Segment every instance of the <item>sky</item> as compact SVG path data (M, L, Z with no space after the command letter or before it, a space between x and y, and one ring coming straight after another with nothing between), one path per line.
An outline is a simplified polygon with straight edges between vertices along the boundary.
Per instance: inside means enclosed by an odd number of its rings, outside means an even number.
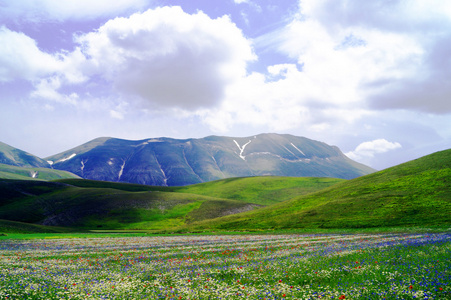
M301 136L338 146L348 157L379 170L438 151L451 148L451 2L447 0L232 0L64 0L0 0L0 141L43 158L56 154L102 136L134 140L158 137L199 138L211 135L242 137L271 132Z

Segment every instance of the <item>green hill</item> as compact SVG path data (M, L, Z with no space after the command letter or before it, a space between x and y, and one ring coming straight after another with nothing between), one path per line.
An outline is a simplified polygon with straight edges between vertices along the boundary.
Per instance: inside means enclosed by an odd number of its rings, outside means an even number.
M48 162L29 153L19 149L13 147L4 143L0 142L0 164L4 164L16 166L27 167L47 167L49 166Z
M5 179L30 180L34 179L39 180L52 180L64 178L79 178L78 176L69 172L65 171L51 169L47 168L35 167L21 167L3 164L0 164L0 178Z
M346 180L334 178L298 177L259 176L255 177L246 177L225 179L204 183L180 187L173 187L151 186L133 184L98 181L78 179L67 179L57 180L57 182L64 183L80 187L99 188L112 188L127 191L152 191L175 192L202 195L219 198L237 200L262 205L269 205L287 200L299 195L303 195L317 191Z
M76 179L65 179L52 182L16 180L0 180L0 219L47 225L73 227L83 229L169 229L200 221L251 210L260 207L264 204L283 201L293 194L303 194L323 188L344 180L339 179L321 178L254 177L223 180L186 187L160 187Z
M222 198L233 199L263 205L269 205L285 201L297 196L312 193L343 181L343 179L331 178L303 177L288 177L264 176L262 177L255 177L233 178L176 188L176 191L195 194L205 195Z
M399 226L420 226L451 225L451 150L439 152L378 172L334 185L326 189L254 211L203 222L191 227L199 229L225 229L230 230L255 229L302 228L353 228Z
M0 237L2 234L17 233L62 233L73 232L74 230L70 228L61 227L47 226L19 222L4 220L0 220Z

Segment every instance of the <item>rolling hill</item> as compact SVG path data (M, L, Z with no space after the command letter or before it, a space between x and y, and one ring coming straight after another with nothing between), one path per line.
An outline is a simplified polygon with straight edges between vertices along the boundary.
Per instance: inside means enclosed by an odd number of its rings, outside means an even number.
M353 228L399 226L451 226L451 149L432 154L397 166L331 186L318 192L294 198L284 202L249 212L207 221L192 225L189 230L210 229L232 230L253 229L323 228Z
M281 202L292 198L295 196L311 193L344 181L343 179L332 178L298 177L258 176L260 177L252 177L232 178L219 180L187 186L175 187L150 186L134 184L129 184L79 179L67 179L57 180L57 182L64 183L79 187L90 188L112 188L127 191L148 191L177 192L201 195L219 198L235 200L262 205L268 205Z
M250 210L261 207L263 203L282 201L292 193L299 194L321 189L344 180L335 179L305 178L291 178L263 177L261 178L242 178L206 183L189 187L163 187L74 179L59 180L55 182L12 180L0 180L0 219L44 225L72 227L82 229L169 229L195 222ZM209 196L216 193L220 184L237 191L231 195L220 190L216 197ZM272 199L272 194L278 194L279 197ZM196 192L202 190L203 196Z
M290 135L268 134L261 134L253 137L241 138L212 136L200 139L190 139L182 140L166 138L156 138L137 141L133 141L110 138L99 138L80 146L45 159L53 164L51 168L68 171L86 179L134 183L158 186L183 186L227 178L237 177L270 175L276 176L315 177L328 177L348 179L367 174L376 171L346 157L337 147L330 146L324 143Z
M33 179L38 180L53 180L67 178L78 178L80 177L67 171L48 169L50 168L36 167L20 167L9 165L4 164L0 164L0 178L6 179L31 180Z
M13 147L4 143L0 142L0 164L4 164L9 165L21 167L49 167L49 164L44 160L26 152L22 150Z

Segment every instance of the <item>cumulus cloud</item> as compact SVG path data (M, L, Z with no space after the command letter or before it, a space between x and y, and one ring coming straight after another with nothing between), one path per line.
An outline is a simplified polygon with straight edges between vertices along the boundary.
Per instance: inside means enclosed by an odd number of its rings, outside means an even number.
M370 109L404 109L437 114L451 113L451 105L447 96L451 91L451 56L450 52L451 30L451 5L449 1L437 0L393 1L381 0L366 2L355 0L322 0L318 1L306 0L301 2L301 11L304 21L299 21L304 25L311 21L320 25L328 37L357 36L363 45L365 56L355 57L350 69L359 64L363 67L357 73L360 80L357 87L363 94ZM302 59L308 55L310 47L305 47L300 50L299 58ZM338 56L330 53L324 59L328 60ZM285 49L293 55L293 49Z
M25 0L15 1L1 0L0 5L2 8L0 15L3 19L19 19L35 22L54 20L60 21L69 20L92 19L103 16L109 16L125 12L142 8L149 1L143 0L117 0L113 1L107 0L66 0L62 1L46 0Z
M423 0L407 2L398 0L393 1L381 0L366 2L355 0L301 0L299 4L299 12L288 25L255 39L256 48L262 51L276 50L292 58L298 64L284 64L269 66L266 73L253 73L237 84L228 88L227 101L217 110L202 114L206 123L226 131L235 124L260 125L265 124L274 130L284 130L301 126L309 130L322 131L355 122L364 116L371 115L380 110L399 109L439 114L451 113L451 103L448 98L451 93L451 48L451 5L444 1L434 0L433 4Z
M30 95L31 97L36 98L44 99L48 101L58 102L59 103L76 105L79 95L74 92L69 94L61 93L58 91L61 87L62 83L61 82L62 78L56 75L55 76L47 78L40 80L35 83L35 89Z
M41 51L34 40L22 33L12 31L3 26L0 29L0 82L5 82L12 81L16 79L34 80L41 77L54 73L61 68L61 61L54 56Z
M369 158L373 158L375 154L379 154L394 150L402 147L400 143L396 142L390 142L385 139L377 139L372 141L364 142L357 146L355 150L350 152L345 153L345 155L352 159L359 161L365 160Z
M0 29L0 82L8 83L18 80L26 80L31 82L35 89L31 93L31 97L36 98L41 98L55 102L75 104L78 98L77 94L73 92L60 92L59 89L66 85L83 83L88 78L83 74L86 61L86 57L78 50L70 52L47 53L38 48L36 41L23 33L13 31L3 26Z
M127 18L117 18L109 21L96 31L78 37L77 41L81 46L81 50L92 67L91 71L113 84L117 91L125 94L138 96L151 106L179 107L191 110L196 108L213 106L222 100L226 86L246 75L246 64L255 58L250 43L227 16L213 20L201 12L191 16L178 7L164 7L135 14Z
M255 59L251 43L228 17L212 19L202 12L191 15L186 13L179 7L163 7L136 13L126 18L116 18L109 21L95 31L75 35L76 48L72 51L63 51L51 54L41 51L34 40L22 33L11 31L4 27L0 27L0 80L5 82L17 79L30 80L36 88L30 96L63 103L75 103L83 93L91 99L97 95L101 97L110 97L115 94L120 98L131 102L135 101L144 107L156 110L163 108L179 108L191 111L202 108L215 106L223 100L226 88L245 76L247 63ZM118 118L120 113L111 113L113 117Z

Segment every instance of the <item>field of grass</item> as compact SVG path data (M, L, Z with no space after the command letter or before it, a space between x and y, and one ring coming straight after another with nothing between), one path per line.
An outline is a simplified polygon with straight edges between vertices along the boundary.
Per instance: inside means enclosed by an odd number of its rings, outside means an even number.
M177 187L175 191L195 194L206 195L214 197L238 200L263 205L269 205L285 201L297 196L304 195L318 191L347 180L332 178L302 177L286 177L265 176L261 177L233 178L188 186L184 187Z
M295 195L309 193L343 181L339 179L319 178L257 177L220 180L204 184L182 187L161 187L77 179L63 179L50 182L0 180L0 219L32 223L72 227L83 229L114 229L169 230L195 222L255 209L262 205L283 201Z
M52 227L33 224L3 220L0 219L0 239L7 237L7 235L9 239L11 233L18 233L17 237L24 233L28 234L33 233L65 233L74 231L73 229L64 227L56 227L52 226Z
M297 196L315 192L338 183L346 181L344 179L330 178L304 177L255 176L257 177L242 177L219 180L193 185L177 187L151 186L133 184L109 182L78 179L65 179L55 181L85 188L112 188L121 190L134 192L141 191L152 191L173 192L203 195L217 198L237 200L249 203L264 205L269 205L287 200Z
M4 179L27 180L53 180L67 178L80 178L76 175L66 171L56 170L45 168L20 167L9 165L4 164L0 164L0 178ZM32 178L32 174L35 174L36 178Z
M272 206L249 212L212 220L193 226L188 230L217 229L222 230L304 228L354 228L396 226L435 226L446 225L451 226L451 150L446 150L388 169L334 185L318 192L298 197Z
M451 235L447 233L412 233L408 234L365 234L341 235L337 234L281 235L144 236L92 238L5 240L0 243L0 299L319 299L451 299L451 262L449 258L451 251Z
M90 229L165 229L185 225L191 222L203 220L255 208L256 205L234 200L222 199L192 194L168 192L130 192L109 188L82 188L51 182L33 182L0 180L0 186L3 192L0 196L0 219L30 223L71 227L83 230Z

